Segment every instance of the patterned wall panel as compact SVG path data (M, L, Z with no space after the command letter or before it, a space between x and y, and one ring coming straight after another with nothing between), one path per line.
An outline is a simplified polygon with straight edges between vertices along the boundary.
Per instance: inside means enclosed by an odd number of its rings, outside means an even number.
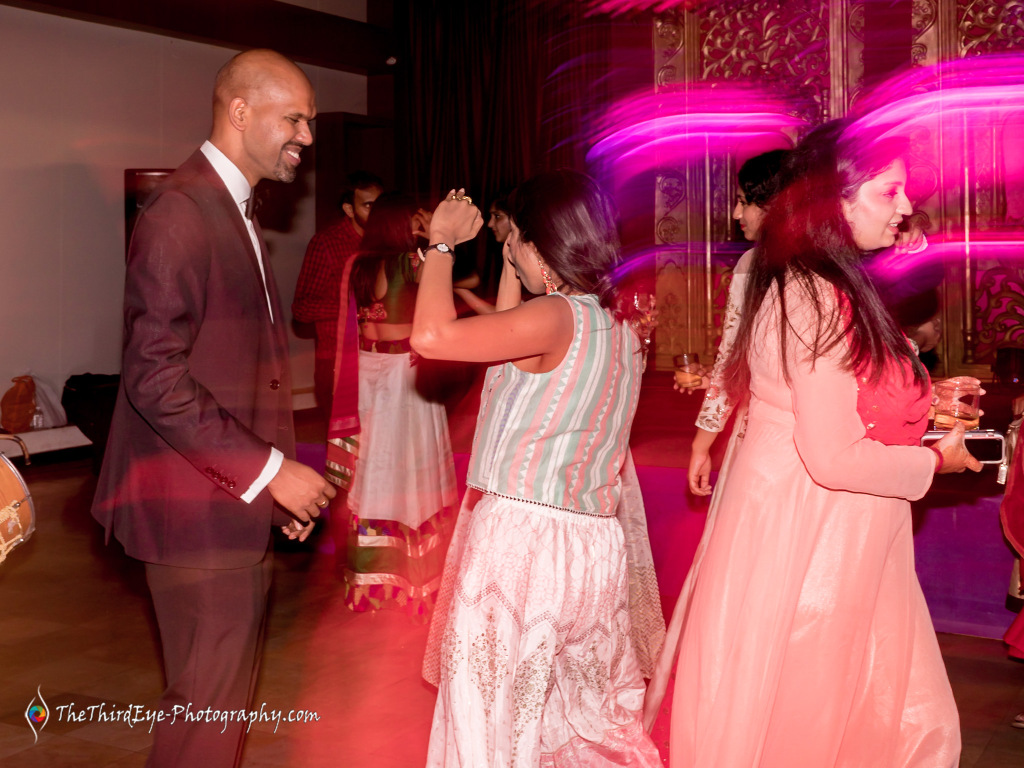
M913 66L918 67L931 63L929 59L929 50L936 51L938 46L937 41L939 12L938 0L913 0L912 11L912 17L913 39L911 53L911 61Z
M694 82L752 83L790 101L794 111L812 125L856 109L863 92L866 11L871 0L707 0L690 9L656 15L654 33L656 90L681 89ZM1015 153L1005 139L1024 133L1024 114L1003 116L986 130L970 132L967 142L961 126L947 124L918 127L911 133L908 191L939 235L966 242L961 257L947 262L942 292L944 336L940 353L944 366L939 375L988 375L987 365L999 345L1022 342L988 326L993 307L1002 305L1007 264L985 253L985 237L1021 237L1024 216L1024 150ZM683 165L666 163L657 182L656 228L658 299L661 310L654 357L658 368L670 367L672 355L684 350L710 352L715 348L731 263L746 245L738 239L730 221L736 158L710 157ZM912 0L910 65L915 67L1005 51L1024 51L1024 0Z
M685 89L689 83L702 82L755 85L791 103L793 113L812 125L845 113L862 75L862 42L847 34L848 18L863 8L864 0L725 0L701 3L695 10L660 13L654 21L655 79L656 90ZM656 266L659 325L655 341L655 364L660 368L670 368L672 356L684 350L711 354L716 349L732 264L748 245L739 238L731 217L735 192L736 158L710 154L681 165L667 161L657 181L655 242L658 249Z
M994 361L996 350L1003 346L1024 347L1024 340L1019 329L1023 297L1017 293L1021 285L1019 267L986 249L986 241L993 238L1021 237L1021 223L1015 214L1013 200L1020 195L1020 168L1006 168L1016 156L1008 142L1016 142L1024 116L997 114L985 129L974 131L962 155L965 167L964 184L967 194L962 196L962 209L959 223L967 245L961 264L953 268L951 293L960 300L950 314L962 312L963 350L959 357L966 364L990 365ZM957 37L955 50L947 52L948 57L964 58L1024 50L1024 3L1019 0L956 0Z
M959 28L961 38L959 54L962 57L1024 49L1024 3L1020 0L958 0L957 4Z
M741 81L760 84L791 99L797 112L816 125L828 114L831 78L829 44L829 7L818 0L754 0L747 2L725 2L708 5L699 18L701 52L699 77L706 81Z

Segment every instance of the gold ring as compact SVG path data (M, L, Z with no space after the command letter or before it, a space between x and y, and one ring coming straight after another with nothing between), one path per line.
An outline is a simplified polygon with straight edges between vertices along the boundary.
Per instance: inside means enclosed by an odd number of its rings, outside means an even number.
M467 203L472 204L472 198L469 196L464 196L460 199Z
M461 199L458 195L453 193L449 199L453 201L456 201Z
M327 507L329 504L329 499L325 499L321 502L316 502L316 506L322 509Z

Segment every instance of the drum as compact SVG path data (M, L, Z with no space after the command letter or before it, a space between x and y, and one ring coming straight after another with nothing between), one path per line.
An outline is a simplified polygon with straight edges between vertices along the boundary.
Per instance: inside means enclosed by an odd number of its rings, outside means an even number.
M20 474L8 458L0 452L0 564L4 561L8 553L31 536L35 529L35 512L31 496Z

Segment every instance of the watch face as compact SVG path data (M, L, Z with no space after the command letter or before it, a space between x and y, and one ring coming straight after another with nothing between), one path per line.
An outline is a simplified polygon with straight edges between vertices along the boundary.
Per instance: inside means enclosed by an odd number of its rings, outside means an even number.
M445 243L440 243L432 246L434 248L440 252L445 253L451 253L451 248Z

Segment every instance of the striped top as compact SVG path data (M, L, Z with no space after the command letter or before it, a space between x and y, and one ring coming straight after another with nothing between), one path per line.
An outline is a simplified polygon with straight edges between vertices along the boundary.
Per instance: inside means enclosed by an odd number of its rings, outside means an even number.
M630 430L638 401L642 364L638 337L629 327L613 320L595 295L567 296L555 293L570 302L574 316L574 337L564 359L553 371L542 373L524 372L509 362L490 368L485 381L467 481L470 486L483 491L590 514L614 515L619 496L619 473L627 449Z

